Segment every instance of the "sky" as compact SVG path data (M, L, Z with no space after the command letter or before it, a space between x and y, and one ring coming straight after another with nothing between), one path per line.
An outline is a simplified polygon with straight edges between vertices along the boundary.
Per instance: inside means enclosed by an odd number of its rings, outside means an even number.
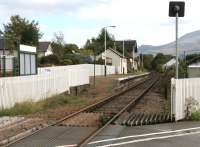
M9 22L10 16L18 14L22 17L24 17L31 21L31 20L35 20L39 22L40 29L43 34L42 41L52 41L55 32L63 32L66 43L76 43L80 48L85 44L86 40L97 36L102 28L106 26L115 25L117 28L108 28L108 31L114 35L116 40L121 40L132 39L137 40L138 44L160 45L171 42L175 39L175 19L168 17L169 0L0 0L0 29L3 29L3 25ZM179 19L179 36L180 36L193 31L200 30L200 21L199 17L200 13L200 0L185 0L186 6L185 17Z

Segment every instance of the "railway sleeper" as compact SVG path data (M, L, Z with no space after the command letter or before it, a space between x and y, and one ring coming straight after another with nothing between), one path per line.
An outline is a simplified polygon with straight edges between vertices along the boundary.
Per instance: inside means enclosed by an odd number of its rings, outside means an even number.
M121 122L121 125L131 126L148 125L162 123L170 122L174 120L173 118L171 121L171 117L170 113L130 113L128 118L127 116L126 119Z

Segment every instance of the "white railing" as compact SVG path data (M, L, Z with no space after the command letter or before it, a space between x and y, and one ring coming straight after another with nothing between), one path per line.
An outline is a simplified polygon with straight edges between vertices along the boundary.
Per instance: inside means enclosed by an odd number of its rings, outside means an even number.
M186 79L172 79L171 82L171 86L172 110L173 114L175 114L175 118L176 120L180 120L185 118L186 110L186 99L192 98L200 102L200 78L190 78Z

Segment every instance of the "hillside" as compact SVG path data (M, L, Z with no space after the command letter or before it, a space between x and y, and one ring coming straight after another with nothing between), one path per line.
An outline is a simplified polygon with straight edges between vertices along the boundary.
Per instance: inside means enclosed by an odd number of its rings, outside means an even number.
M185 50L187 54L189 54L199 52L200 52L200 30L194 32L192 32L185 35L179 38L179 45L180 53L183 53ZM173 42L159 46L143 45L139 47L139 51L141 51L147 54L148 53L156 53L161 52L165 54L175 54L175 42Z

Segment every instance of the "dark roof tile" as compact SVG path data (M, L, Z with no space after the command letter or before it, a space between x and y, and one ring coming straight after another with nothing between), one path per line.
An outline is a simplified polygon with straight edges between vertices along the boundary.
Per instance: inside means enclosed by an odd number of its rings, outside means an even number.
M41 51L46 52L48 48L51 43L52 42L39 42L39 51Z

